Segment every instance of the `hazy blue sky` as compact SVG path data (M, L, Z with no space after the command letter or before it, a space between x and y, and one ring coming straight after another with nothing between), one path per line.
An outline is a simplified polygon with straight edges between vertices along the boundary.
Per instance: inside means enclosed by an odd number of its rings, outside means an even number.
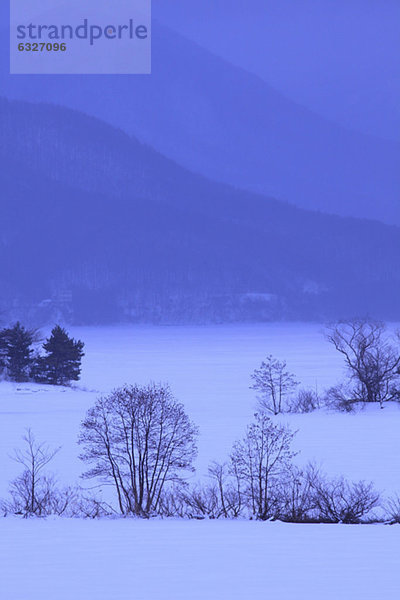
M167 24L231 61L261 76L272 85L292 98L324 115L365 132L400 139L400 62L399 41L400 1L394 0L153 0L153 14Z

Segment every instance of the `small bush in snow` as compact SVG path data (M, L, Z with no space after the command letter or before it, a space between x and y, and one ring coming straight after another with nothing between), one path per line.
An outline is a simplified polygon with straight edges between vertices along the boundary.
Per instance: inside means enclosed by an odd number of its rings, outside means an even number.
M385 505L385 510L387 518L390 523L400 523L400 496L396 495L388 499Z
M315 520L316 499L315 498L315 481L317 476L317 472L312 465L303 470L293 466L288 471L286 477L278 483L276 494L279 500L278 502L279 510L278 518L286 522L301 523L310 522Z
M327 390L323 399L323 403L330 409L336 411L350 413L355 412L359 404L358 400L352 395L351 391L348 387L343 384L341 384L330 388Z
M198 484L190 489L182 490L178 496L184 508L182 512L186 517L199 519L206 518L212 519L231 518L236 518L242 515L243 511L246 507L244 500L241 494L237 479L230 476L228 466L215 463L209 468L210 483L206 485L202 484Z
M370 515L372 510L378 506L380 501L379 493L375 491L372 483L366 483L362 481L355 483L350 483L341 477L336 479L318 478L313 482L315 503L316 506L315 513L318 520L324 522L353 524L365 521Z
M321 407L321 402L320 398L316 392L312 390L300 389L297 395L292 398L288 403L288 412L295 413L309 413L315 411Z

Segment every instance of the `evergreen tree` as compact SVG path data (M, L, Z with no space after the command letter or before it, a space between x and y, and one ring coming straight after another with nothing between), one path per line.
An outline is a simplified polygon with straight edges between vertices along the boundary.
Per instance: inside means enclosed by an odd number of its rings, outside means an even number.
M33 372L33 377L38 381L56 385L67 385L70 381L79 381L81 370L81 360L84 355L83 349L84 343L69 337L66 331L62 327L57 325L53 329L50 336L43 345L46 355L37 359L35 365Z
M0 333L0 366L6 370L9 378L13 381L22 382L29 380L30 370L32 363L32 355L33 351L32 346L34 339L35 331L25 329L18 321L13 327L3 329Z
M5 334L4 335L5 330L4 329L0 331L0 373L2 373L6 367L7 346Z

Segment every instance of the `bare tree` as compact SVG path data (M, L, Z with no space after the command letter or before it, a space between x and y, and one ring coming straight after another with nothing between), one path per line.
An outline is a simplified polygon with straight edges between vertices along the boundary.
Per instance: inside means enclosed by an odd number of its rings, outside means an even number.
M146 386L128 386L115 390L108 396L99 398L94 407L89 410L82 426L79 442L85 448L80 459L94 466L84 474L84 478L99 478L104 482L112 484L116 490L119 509L122 514L149 515L157 510L164 487L168 484L176 484L183 481L182 474L194 470L192 464L197 452L196 442L197 430L185 413L183 406L174 399L168 386L153 383Z
M282 412L287 408L285 404L288 398L294 391L298 385L298 383L293 375L287 371L286 365L286 361L280 361L269 355L266 360L262 362L260 368L255 370L251 377L254 383L250 388L259 391L259 401L261 409L272 413L276 415Z
M240 481L237 470L231 465L214 462L209 468L209 475L214 482L218 494L219 500L222 510L222 515L226 518L236 518L240 516L244 507L243 504Z
M384 402L400 398L398 384L400 377L400 350L391 343L384 324L380 322L364 319L358 320L342 321L329 327L326 332L326 337L344 357L350 379L353 383L352 396L349 400L355 402L380 402L381 408Z
M22 450L15 450L13 460L22 465L25 470L11 483L10 492L11 499L2 503L3 510L28 516L43 516L51 514L63 515L67 514L76 499L76 491L70 488L59 489L55 478L52 474L47 473L45 469L60 449L51 449L46 444L37 442L32 432L29 428L23 438L26 447Z
M299 523L312 521L314 512L316 507L315 494L315 482L318 476L318 472L313 465L308 465L305 469L301 469L295 466L291 466L286 476L278 485L277 493L279 497L279 518L287 522L294 522Z
M24 471L20 477L13 483L15 491L22 497L25 493L25 512L33 514L41 514L43 506L48 498L53 483L49 479L43 472L46 466L51 462L55 455L59 452L60 448L51 450L49 447L42 443L37 443L31 430L29 428L23 438L26 445L25 450L15 450L14 460L24 467Z
M252 514L257 518L263 520L269 519L277 514L277 496L275 492L279 481L285 476L291 464L291 459L296 455L291 449L291 444L295 434L286 427L272 422L264 413L256 413L255 422L250 425L243 440L235 443L231 455L231 473L235 474L241 486L241 492Z

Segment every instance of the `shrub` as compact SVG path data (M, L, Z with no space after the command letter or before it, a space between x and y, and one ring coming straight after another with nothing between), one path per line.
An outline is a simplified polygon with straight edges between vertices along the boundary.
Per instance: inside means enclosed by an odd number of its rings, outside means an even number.
M342 477L335 479L316 478L313 483L315 504L316 506L316 515L318 519L323 522L353 524L362 522L371 513L372 509L378 506L380 499L379 494L375 491L372 483L366 483L362 481L355 483L349 483Z
M400 496L396 495L388 499L385 505L385 511L389 521L391 524L400 523Z
M297 395L289 401L288 406L288 411L294 413L310 413L320 408L321 406L321 402L320 398L317 393L311 390L300 389Z
M358 405L358 400L356 400L347 386L341 384L330 388L327 391L323 400L324 404L330 409L336 411L342 412L351 413L355 411Z

